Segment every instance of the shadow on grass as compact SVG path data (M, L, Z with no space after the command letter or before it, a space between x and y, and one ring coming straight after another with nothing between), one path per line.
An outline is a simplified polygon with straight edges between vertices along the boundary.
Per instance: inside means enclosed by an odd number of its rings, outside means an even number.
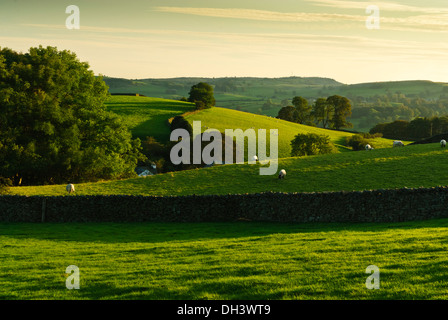
M325 233L342 231L351 232L385 232L391 230L415 230L425 228L448 228L448 219L437 219L411 222L391 223L306 223L299 224L289 223L257 222L239 222L203 223L78 223L0 223L0 236L17 239L88 242L117 243L129 243L133 242L148 243L158 243L170 241L191 241L227 239L234 239L284 234L309 233L315 233L317 237L316 241L325 238ZM0 246L8 245L5 241L0 241Z

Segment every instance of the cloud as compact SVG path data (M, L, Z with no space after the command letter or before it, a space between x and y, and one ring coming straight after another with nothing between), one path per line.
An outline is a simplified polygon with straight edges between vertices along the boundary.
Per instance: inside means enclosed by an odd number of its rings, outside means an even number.
M246 9L199 8L185 7L156 7L155 10L160 12L201 16L219 18L227 18L266 21L287 22L320 23L330 23L353 22L363 26L369 14L361 15L330 13L291 13L268 11L264 10ZM383 29L391 30L412 31L448 32L448 9L428 8L413 7L409 6L390 3L384 3L380 2L378 6L382 10L385 8L400 11L425 12L426 14L417 15L406 17L397 17L381 15L380 19ZM365 10L370 3L333 0L307 0L323 5L341 8L353 8ZM433 12L438 14L428 14Z
M304 0L306 1L314 3L315 5L329 7L344 9L365 9L369 5L374 5L378 6L381 10L401 12L417 13L428 14L441 14L448 13L448 7L439 8L441 7L422 7L406 5L396 3L388 2L384 2L370 1L366 2L358 1L331 0Z
M364 21L366 16L356 15L325 13L302 13L278 12L272 11L252 9L228 8L203 8L181 7L157 7L153 10L160 12L182 14L202 16L218 18L227 18L251 20L266 21L289 22L325 22L345 20L346 21Z

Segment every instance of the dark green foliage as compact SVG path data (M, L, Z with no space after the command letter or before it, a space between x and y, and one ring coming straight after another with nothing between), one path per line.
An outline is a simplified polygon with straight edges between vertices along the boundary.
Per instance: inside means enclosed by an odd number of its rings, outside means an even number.
M11 180L6 178L0 177L0 194L4 194L7 193L7 188L12 186L12 182Z
M393 139L412 140L416 140L425 139L435 135L443 134L448 132L448 116L441 116L443 117L424 118L418 117L409 122L404 120L397 120L390 123L386 123L378 124L370 130L370 133L382 133L385 138Z
M324 128L328 128L332 126L334 111L334 107L331 103L330 105L325 98L318 98L315 102L313 106L313 116L317 125L322 124L320 125Z
M354 151L365 150L365 147L368 143L371 147L375 148L374 147L364 136L360 134L357 134L346 138L346 145L353 148Z
M203 103L205 107L203 108L210 108L216 105L216 101L214 97L214 90L212 86L206 83L202 82L201 82L197 84L192 86L190 90L189 95L188 101L190 102L197 103L195 102L200 101Z
M338 130L342 128L351 128L352 124L347 121L347 117L351 116L351 105L350 100L344 97L338 95L334 95L327 98L327 104L333 106L333 117L331 123L333 128Z
M292 106L287 106L285 107L284 107L279 110L277 118L288 121L292 122L296 122L296 121L298 117L296 108Z
M6 48L0 50L0 175L12 179L16 185L25 184L58 183L118 178L132 176L137 162L144 157L139 151L141 141L132 139L130 133L119 117L106 111L103 103L108 97L108 88L101 77L95 77L88 64L78 60L75 54L68 51L58 51L55 47L40 48L31 48L27 54L18 53Z
M294 106L297 112L296 113L296 122L300 124L310 124L312 119L311 113L312 107L312 106L308 104L308 101L304 98L300 96L297 96L293 98L292 103Z
M189 122L182 116L175 116L172 121L170 127L171 132L175 130L176 129L183 129L187 130L190 135L191 136L193 132L193 129Z
M195 104L195 109L198 110L202 110L207 108L204 102L202 101L196 101Z
M291 155L292 157L303 156L315 155L320 154L326 154L336 152L336 148L330 140L329 136L313 134L311 133L309 134L297 134L291 142L291 149L292 147Z

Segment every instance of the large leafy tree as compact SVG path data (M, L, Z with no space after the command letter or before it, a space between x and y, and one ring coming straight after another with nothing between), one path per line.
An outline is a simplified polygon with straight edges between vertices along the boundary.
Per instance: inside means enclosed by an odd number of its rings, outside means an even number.
M216 105L216 101L214 97L214 90L212 86L204 82L201 82L197 84L192 86L190 90L189 95L188 101L190 102L197 103L197 105L201 105L202 107L200 108L210 108Z
M101 77L96 77L89 67L88 63L79 61L74 53L65 50L60 52L54 47L40 48L31 48L28 53L19 53L7 48L0 49L0 176L12 179L16 185L40 183L60 183L124 177L132 175L138 160L143 159L139 139L133 140L129 131L117 116L107 111L103 103L109 97L108 88Z
M351 123L347 121L347 117L351 116L351 109L352 107L349 99L338 95L334 95L327 98L327 103L333 107L334 111L332 121L332 127L338 130L342 128L348 128L353 127Z
M296 122L298 117L298 114L296 108L293 106L285 106L287 107L283 107L279 110L277 118L288 121L292 122Z
M331 126L334 113L334 106L331 104L327 103L327 99L323 98L318 98L315 102L313 106L313 110L312 112L314 117L317 124L317 125L321 124L323 128L328 128Z
M300 96L297 96L292 99L292 103L296 109L296 116L297 114L296 122L300 124L304 124L311 125L312 123L312 115L311 113L312 107L305 98L304 98Z

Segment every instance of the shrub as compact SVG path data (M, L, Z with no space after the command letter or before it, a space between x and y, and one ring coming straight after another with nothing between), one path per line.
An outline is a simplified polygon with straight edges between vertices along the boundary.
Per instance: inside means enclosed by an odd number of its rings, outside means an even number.
M175 130L176 129L181 128L186 130L189 132L190 136L192 136L193 130L189 122L182 116L175 116L172 121L171 124L170 128L171 132Z
M332 142L330 141L330 137L325 135L320 135L309 133L311 134L299 134L291 141L291 145L292 149L291 156L295 157L298 156L302 156L333 153L336 152L336 148Z
M354 151L365 150L365 146L368 144L370 144L373 148L373 145L361 134L357 134L346 138L346 145L353 148Z
M6 194L7 192L8 187L12 186L12 181L10 179L2 177L0 177L0 194Z

